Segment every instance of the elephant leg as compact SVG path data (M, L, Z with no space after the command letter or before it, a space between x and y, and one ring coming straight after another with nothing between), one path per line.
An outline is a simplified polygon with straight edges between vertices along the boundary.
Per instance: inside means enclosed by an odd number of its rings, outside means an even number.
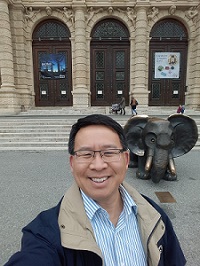
M145 180L150 179L150 175L148 170L145 169L146 161L146 157L144 156L140 156L142 157L138 157L138 169L136 173L136 176L137 178Z
M175 163L173 158L171 158L169 159L169 163L165 176L163 178L164 180L171 181L176 181L177 179L176 171L175 167Z
M171 173L169 169L167 169L166 173L163 178L164 180L169 181L176 181L177 179L177 175L172 173Z

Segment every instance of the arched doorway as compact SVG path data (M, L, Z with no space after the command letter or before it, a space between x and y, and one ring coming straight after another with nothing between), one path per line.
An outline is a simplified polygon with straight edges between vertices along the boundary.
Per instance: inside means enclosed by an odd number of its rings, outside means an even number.
M92 31L91 36L91 67L90 65L91 73L91 105L96 106L103 106L110 105L113 103L118 103L123 95L128 103L129 99L129 78L130 74L129 58L130 54L129 43L129 34L127 28L120 22L116 20L108 19L101 21L96 25Z
M47 20L49 21L44 21L37 26L33 33L33 55L34 77L35 101L35 106L63 106L72 105L72 97L71 93L72 89L71 74L71 45L69 40L70 34L68 28L62 23L58 21L54 20Z
M184 104L185 100L186 80L187 58L187 53L188 41L187 32L183 24L176 20L172 19L166 19L160 21L154 25L150 34L151 39L150 44L149 67L149 88L150 92L149 97L149 105L160 106L158 105L169 106L176 106L180 104Z

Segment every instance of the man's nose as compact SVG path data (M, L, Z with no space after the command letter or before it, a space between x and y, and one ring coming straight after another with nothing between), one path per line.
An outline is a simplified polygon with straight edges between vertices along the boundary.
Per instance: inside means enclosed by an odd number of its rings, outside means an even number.
M90 168L101 169L107 167L107 163L103 160L102 155L101 156L100 152L96 152L93 158L93 159L90 164Z

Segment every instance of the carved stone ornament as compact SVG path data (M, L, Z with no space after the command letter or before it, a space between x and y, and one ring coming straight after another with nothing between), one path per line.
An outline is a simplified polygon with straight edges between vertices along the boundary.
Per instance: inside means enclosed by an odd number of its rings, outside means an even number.
M158 15L159 11L160 10L156 7L152 7L148 15L147 14L148 20L153 20L155 16L156 17Z
M188 9L185 13L185 16L190 20L195 18L198 14L198 12L197 7L190 7L189 10Z
M63 16L67 21L71 21L72 25L74 25L74 15L71 9L67 8L68 7L64 7L61 9L55 9L62 14L63 14Z
M176 7L177 8L175 5L172 5L169 9L169 11L168 11L170 15L174 15L176 11Z
M48 6L46 8L46 12L47 16L51 16L52 14L52 8Z
M135 13L133 8L127 7L127 9L126 10L118 9L119 12L125 13L128 18L129 22L130 20L134 26L136 18L137 17Z
M111 15L114 11L113 7L108 7L108 13Z
M25 23L26 22L27 22L31 20L33 21L33 20L40 11L40 9L38 10L33 10L33 8L31 7L25 7L24 12Z
M103 12L103 8L95 9L93 7L89 7L87 10L86 19L86 23L88 24L94 16L94 15L99 13L102 12Z

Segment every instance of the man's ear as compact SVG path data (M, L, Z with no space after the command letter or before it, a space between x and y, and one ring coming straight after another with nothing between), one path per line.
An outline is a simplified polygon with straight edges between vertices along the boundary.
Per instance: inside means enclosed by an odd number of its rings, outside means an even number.
M128 168L130 161L130 152L128 151L124 153L127 153L125 154L126 158L126 167L128 170Z
M74 156L70 155L69 159L71 172L73 172L73 166Z

